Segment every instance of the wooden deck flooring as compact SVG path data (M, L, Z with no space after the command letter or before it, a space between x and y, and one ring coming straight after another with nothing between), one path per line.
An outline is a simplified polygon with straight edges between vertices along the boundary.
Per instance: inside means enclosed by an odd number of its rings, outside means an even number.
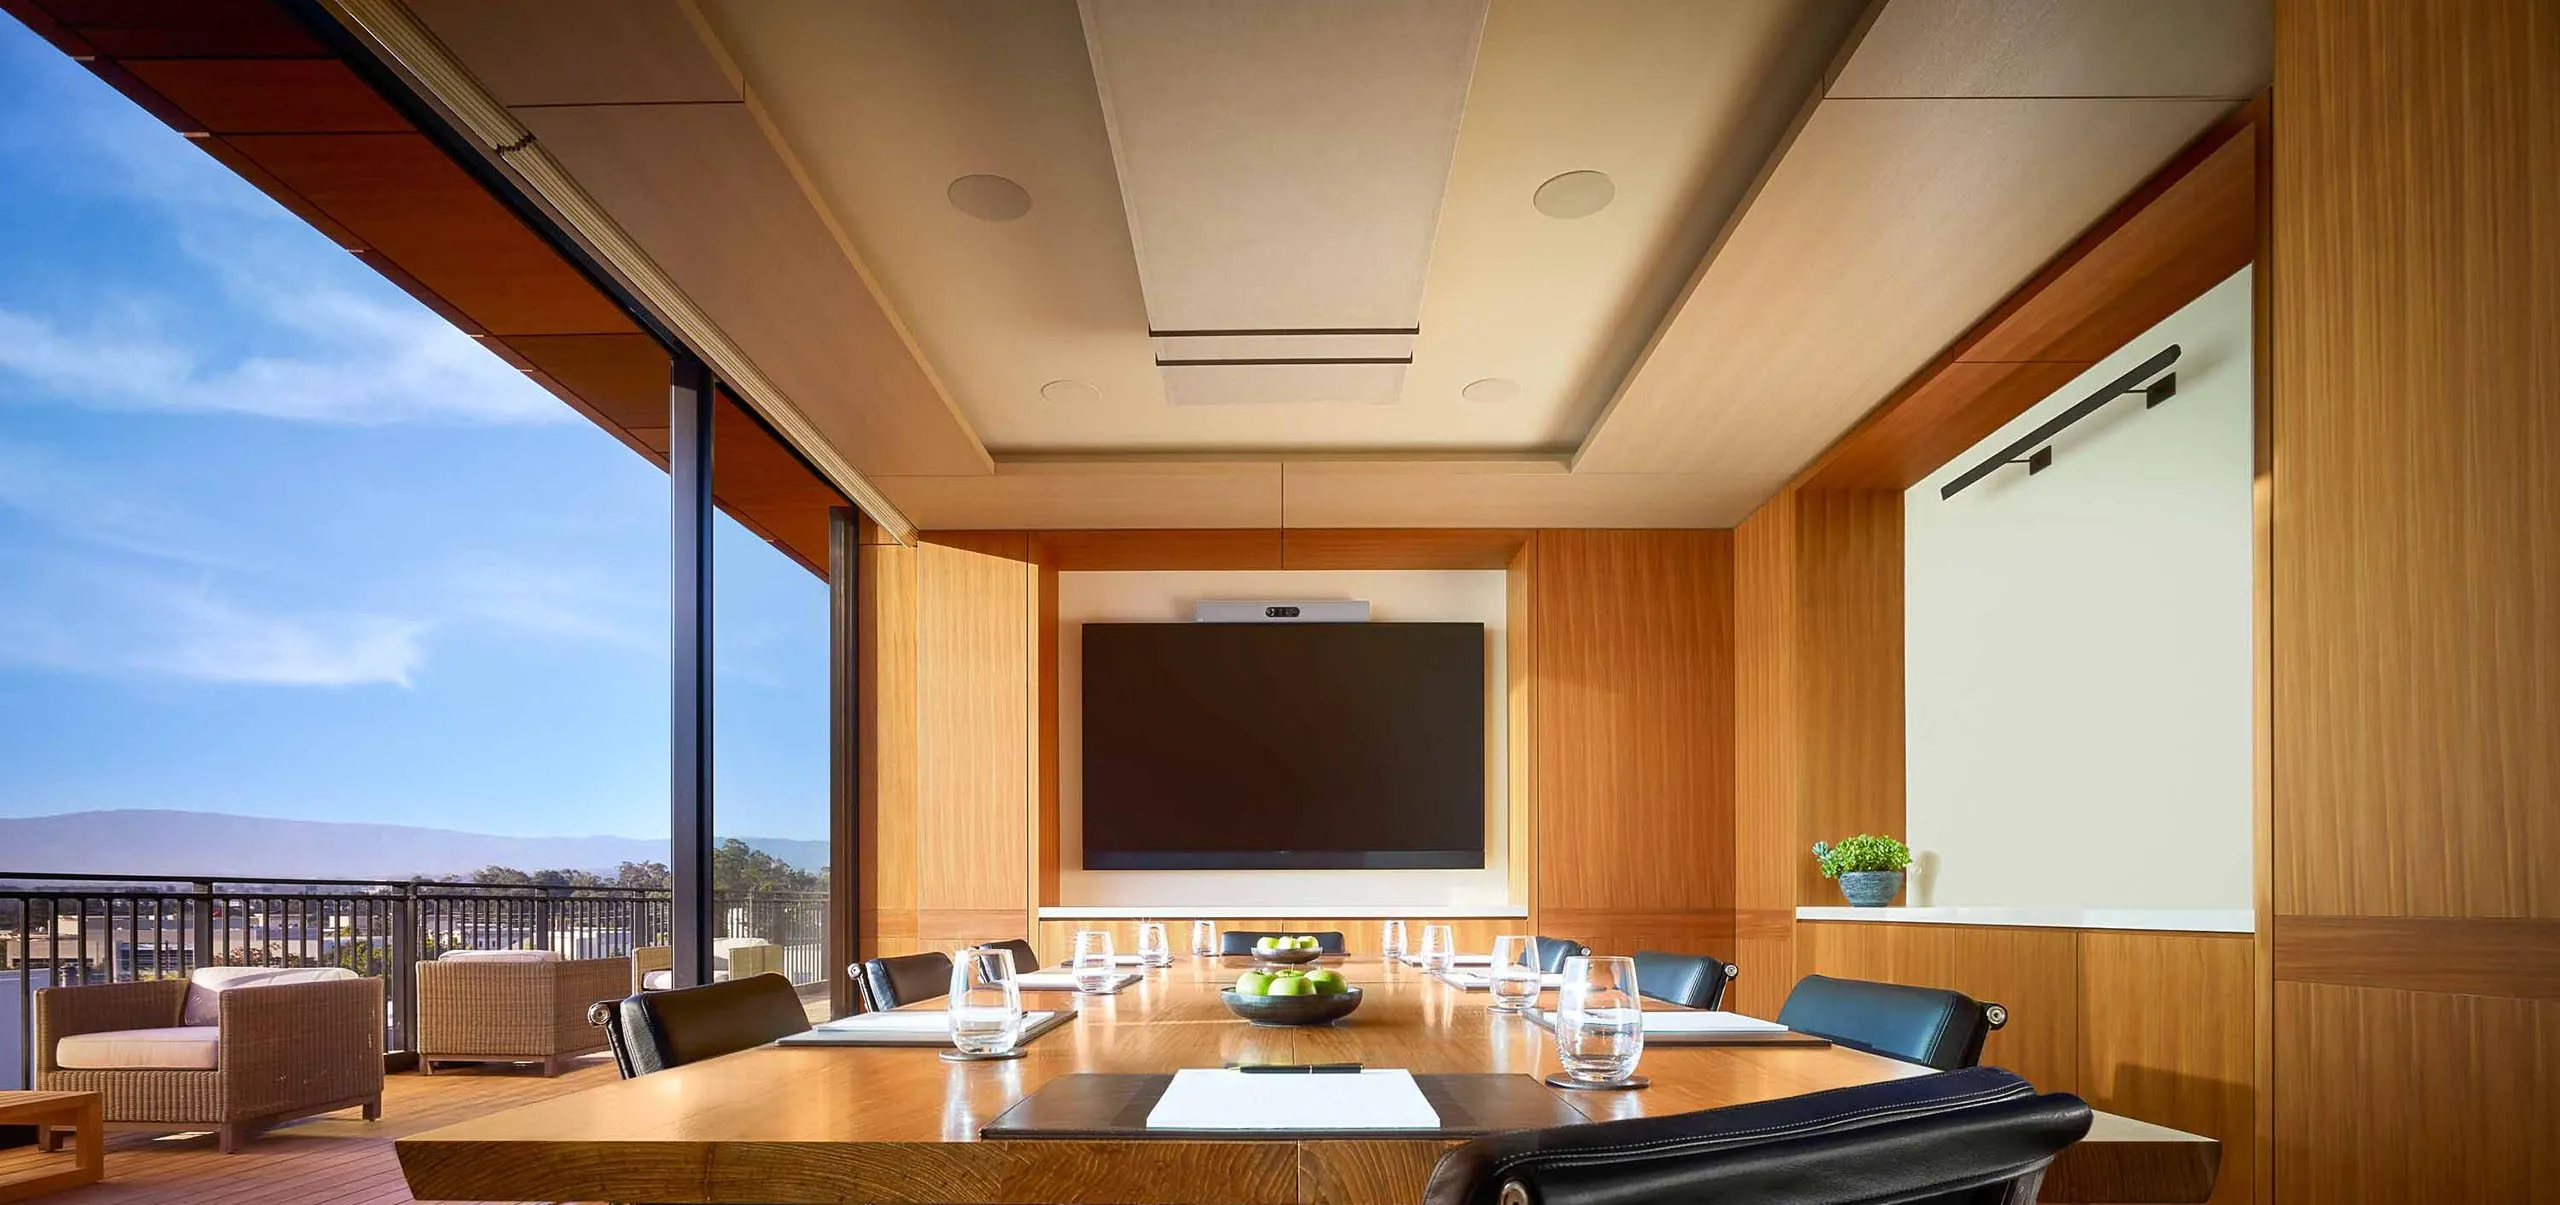
M353 1110L297 1122L264 1133L232 1156L218 1154L212 1135L172 1138L138 1134L109 1134L105 1182L44 1197L45 1205L400 1205L414 1200L399 1172L391 1142L398 1137L604 1083L615 1076L610 1056L598 1055L556 1078L545 1080L529 1069L455 1068L428 1078L409 1072L387 1078L383 1119L368 1124ZM70 1154L40 1155L31 1146L0 1150L0 1176L31 1167L36 1160L68 1162Z

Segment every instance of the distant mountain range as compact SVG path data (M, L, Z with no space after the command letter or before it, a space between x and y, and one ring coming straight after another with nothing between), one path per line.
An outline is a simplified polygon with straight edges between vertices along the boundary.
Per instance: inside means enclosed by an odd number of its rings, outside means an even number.
M614 836L514 837L400 825L292 820L185 811L136 809L83 812L25 818L0 818L0 873L88 873L143 876L399 879L465 874L493 864L523 870L587 870L611 876L622 861L667 861L667 841ZM817 871L828 863L825 841L745 836L746 843L800 870Z

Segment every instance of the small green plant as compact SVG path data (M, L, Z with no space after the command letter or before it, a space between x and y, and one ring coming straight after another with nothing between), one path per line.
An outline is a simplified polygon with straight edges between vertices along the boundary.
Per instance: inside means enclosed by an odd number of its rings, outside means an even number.
M1825 877L1835 879L1845 872L1904 871L1912 860L1911 852L1903 842L1889 836L1861 834L1845 840L1836 845L1818 842L1811 848Z

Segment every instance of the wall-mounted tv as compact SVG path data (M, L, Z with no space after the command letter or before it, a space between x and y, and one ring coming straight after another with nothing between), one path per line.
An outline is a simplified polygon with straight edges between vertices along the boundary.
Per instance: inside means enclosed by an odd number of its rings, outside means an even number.
M1091 870L1234 869L1479 869L1485 865L1486 797L1485 629L1480 623L1088 623L1082 626L1082 865Z

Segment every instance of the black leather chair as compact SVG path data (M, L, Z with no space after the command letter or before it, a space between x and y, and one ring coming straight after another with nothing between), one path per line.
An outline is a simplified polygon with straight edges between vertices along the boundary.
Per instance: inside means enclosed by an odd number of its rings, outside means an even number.
M1039 969L1041 965L1037 952L1026 939L1009 939L1004 941L980 943L982 945L1005 949L1012 952L1014 967L1017 973L1027 972Z
M602 1001L589 1008L589 1020L604 1027L619 1071L627 1079L767 1044L811 1027L795 988L783 975L769 973L687 988L639 993L617 1001Z
M1777 1019L1788 1028L1826 1038L1834 1043L1946 1071L1977 1065L1988 1033L2005 1025L2008 1013L2001 1005L1980 1003L1956 991L1811 975L1804 977L1790 993Z
M1562 972L1566 958L1587 955L1591 952L1588 947L1576 941L1539 935L1532 938L1540 970L1544 973L1557 973ZM1639 986L1642 981L1639 971Z
M1654 951L1636 951L1633 958L1639 992L1646 997L1690 1008L1711 1010L1720 1008L1728 985L1738 972L1735 966L1710 956L1677 954Z
M1321 954L1340 955L1345 953L1344 935L1339 931L1310 930L1306 931L1255 931L1229 930L1221 933L1220 942L1221 954L1227 956L1253 955L1255 942L1264 937L1314 936L1318 941Z
M2092 1118L2088 1105L2072 1095L2038 1095L2029 1083L2002 1069L1980 1068L1840 1089L1702 1112L1499 1134L1462 1145L1440 1159L1424 1193L1424 1205L1648 1205L1712 1201L1778 1205L2031 1205L2051 1158L2086 1134Z
M939 951L910 955L870 959L860 964L856 978L866 1011L884 1011L920 1001L939 998L948 994L952 967L950 956Z

